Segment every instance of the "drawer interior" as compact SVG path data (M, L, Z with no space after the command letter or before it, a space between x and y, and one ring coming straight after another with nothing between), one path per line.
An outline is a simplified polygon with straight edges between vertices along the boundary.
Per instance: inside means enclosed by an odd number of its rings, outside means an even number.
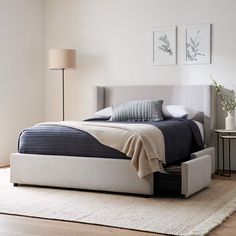
M154 175L154 194L157 195L164 195L169 194L167 195L172 195L176 196L177 195L181 195L181 167L179 166L171 166L172 170L168 169L170 168L165 169L166 173L155 172Z

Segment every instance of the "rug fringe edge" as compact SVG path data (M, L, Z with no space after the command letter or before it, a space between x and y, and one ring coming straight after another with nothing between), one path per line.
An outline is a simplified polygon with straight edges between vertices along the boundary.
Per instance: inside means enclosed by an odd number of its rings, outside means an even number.
M188 233L181 236L203 236L205 235L221 224L231 215L236 211L236 198L235 198L228 203L221 209L217 211L214 215L209 218L196 227L195 229Z

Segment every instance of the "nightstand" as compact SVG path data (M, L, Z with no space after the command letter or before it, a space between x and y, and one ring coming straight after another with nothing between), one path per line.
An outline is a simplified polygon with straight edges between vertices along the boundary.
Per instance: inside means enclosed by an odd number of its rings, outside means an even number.
M236 139L235 133L236 135L236 129L233 130L217 129L215 131L217 135L217 147L216 145L217 152L216 150L217 158L217 165L218 173L216 174L220 174L220 157L219 152L220 142L220 138L222 138L222 148L223 166L223 173L221 175L225 176L230 177L231 173L230 173L231 171L230 148L231 139ZM228 140L229 150L228 156L229 160L229 170L228 175L225 174L224 163L225 155L224 151L225 147L225 140Z
M223 160L223 165L222 174L220 175L224 176L229 177L231 176L231 140L236 140L236 136L229 135L227 136L223 136L219 137L222 139L222 144ZM229 144L228 151L228 159L229 163L228 165L229 167L227 172L226 173L224 163L225 161L225 140L228 140L228 146Z

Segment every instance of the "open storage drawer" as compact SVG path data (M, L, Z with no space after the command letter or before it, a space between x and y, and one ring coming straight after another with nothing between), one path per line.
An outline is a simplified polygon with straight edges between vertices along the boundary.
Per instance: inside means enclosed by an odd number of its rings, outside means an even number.
M188 197L193 194L208 186L211 182L212 164L212 160L214 157L214 148L208 148L194 154L190 157L195 158L185 162L181 163L181 166L179 166L179 172L177 173L170 172L162 173L155 173L154 178L154 191L156 195L160 192L172 192L183 195L184 197Z

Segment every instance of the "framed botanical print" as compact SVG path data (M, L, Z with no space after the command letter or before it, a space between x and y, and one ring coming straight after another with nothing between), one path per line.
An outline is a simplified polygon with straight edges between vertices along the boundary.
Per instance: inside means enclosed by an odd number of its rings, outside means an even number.
M185 28L185 64L207 64L211 63L211 25L209 24L198 24L194 25L187 25Z
M153 28L152 35L152 59L153 65L176 65L176 28L175 26L171 26L169 27L163 27Z

